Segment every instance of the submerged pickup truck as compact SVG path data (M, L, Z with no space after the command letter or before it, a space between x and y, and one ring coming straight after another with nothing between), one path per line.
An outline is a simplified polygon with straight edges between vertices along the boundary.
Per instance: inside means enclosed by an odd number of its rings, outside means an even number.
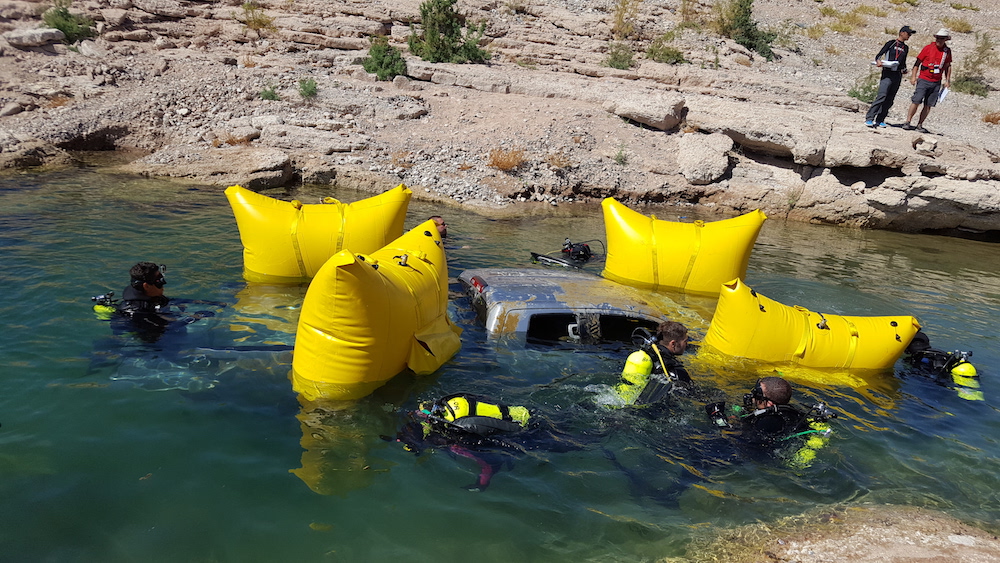
M457 277L468 296L480 322L485 325L489 339L508 337L534 344L572 343L595 344L614 342L631 342L633 333L639 327L655 332L657 325L666 320L689 322L693 312L686 311L666 294L637 289L610 281L593 274L578 270L529 268L497 269L468 269Z

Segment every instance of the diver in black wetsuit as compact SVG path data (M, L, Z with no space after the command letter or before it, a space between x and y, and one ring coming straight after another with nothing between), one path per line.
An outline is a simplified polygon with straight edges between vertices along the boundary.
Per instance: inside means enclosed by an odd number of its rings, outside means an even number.
M121 300L117 305L118 316L130 321L130 327L144 342L155 342L165 332L172 319L166 316L169 312L169 298L164 295L165 278L164 274L165 266L146 261L135 264L130 270L130 284L124 289Z
M459 393L443 397L431 403L422 403L419 409L409 415L409 421L400 429L394 440L403 443L405 449L419 455L426 449L442 449L454 455L471 459L477 463L480 471L476 482L464 488L473 491L483 491L488 487L494 474L506 466L510 468L515 458L530 450L569 451L581 447L522 406L508 406L478 395ZM393 441L391 437L383 436L384 440Z
M977 369L969 360L972 356L972 351L957 351L949 352L931 347L930 339L922 330L918 330L905 350L904 362L915 370L934 378L937 384L954 388L960 397L967 400L984 400L984 396L981 390Z
M630 354L622 373L622 381L615 386L615 392L625 404L639 406L653 404L691 383L691 377L677 356L683 354L688 345L688 331L684 325L675 321L667 321L659 324L655 336L642 339L640 350Z

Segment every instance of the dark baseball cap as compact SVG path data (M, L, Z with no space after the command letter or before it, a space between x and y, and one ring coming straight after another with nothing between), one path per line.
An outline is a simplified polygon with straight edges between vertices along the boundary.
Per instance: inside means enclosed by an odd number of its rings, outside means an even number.
M912 35L916 33L912 28L907 25L904 25L899 31L900 33L905 32Z

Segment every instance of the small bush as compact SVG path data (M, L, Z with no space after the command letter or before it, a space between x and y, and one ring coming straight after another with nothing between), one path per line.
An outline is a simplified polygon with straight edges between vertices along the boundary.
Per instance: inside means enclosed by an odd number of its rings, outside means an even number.
M952 83L950 88L954 91L983 97L987 97L990 90L989 86L983 77L958 76Z
M984 122L989 123L995 125L1000 124L1000 111L996 111L985 114L982 119Z
M262 32L267 31L272 32L278 30L274 24L274 18L266 14L258 3L254 1L250 1L242 4L242 13L233 12L233 19L241 23L248 29L255 32L258 38L262 36Z
M674 34L670 32L658 38L651 43L646 54L649 59L659 63L676 64L686 62L683 55L683 52L667 44L673 40Z
M715 26L721 35L731 38L739 44L765 57L768 61L773 60L775 56L771 48L771 43L777 38L777 33L761 31L752 17L753 0L727 0L717 5Z
M410 27L412 32L408 39L408 45L411 52L429 62L448 62L452 63L483 62L489 59L489 53L477 46L485 33L486 21L471 28L464 27L464 20L454 11L454 5L458 0L427 0L420 5L422 31L418 33Z
M60 30L65 34L65 44L72 44L84 38L92 37L94 33L91 27L92 21L80 15L72 14L69 10L73 0L55 0L53 7L44 12L43 21L48 27Z
M495 149L491 150L488 163L488 166L492 167L504 172L510 172L515 170L524 164L526 160L523 149L518 148L514 149Z
M813 40L817 40L821 38L825 35L826 31L826 26L819 24L815 24L805 29L804 33L808 37Z
M865 4L862 4L854 9L853 12L859 14L863 15L867 15L877 17L883 17L887 16L887 12L877 7Z
M991 89L985 77L986 70L996 62L995 43L988 32L975 33L976 44L970 53L963 61L961 67L957 69L956 76L952 83L952 89L956 91L986 97Z
M623 43L610 43L608 51L608 55L603 64L609 67L621 70L626 70L632 67L634 63L633 59L634 55L630 47Z
M300 79L298 85L298 91L301 97L306 100L311 100L317 97L318 91L317 84L315 80L311 78L306 79Z
M261 90L259 94L261 98L265 100L276 101L280 100L280 97L273 85L269 85Z
M887 0L892 4L897 5L901 5L906 4L910 6L915 7L919 6L919 0Z
M573 166L572 161L562 152L550 153L545 159L545 162L556 169L564 169Z
M613 157L614 162L619 165L623 166L627 165L628 161L628 156L626 152L626 147L624 143L623 143L618 146L618 149L616 153Z
M974 30L972 24L964 18L941 17L941 20L951 31L959 33L970 33Z
M848 95L866 103L871 103L877 95L880 74L871 70L868 75L857 80L854 86L848 91Z
M820 6L819 10L822 16L827 17L837 17L840 13L836 8L825 6Z
M966 10L979 11L980 9L979 7L971 5L965 5L957 3L951 3L950 6L952 9L959 10Z
M612 34L615 39L620 40L629 38L636 34L636 21L640 4L643 0L615 0L613 11L613 17Z
M374 73L379 81L391 80L396 76L406 74L406 64L399 50L389 44L387 36L372 37L372 43L368 53L369 56L362 61L362 66L367 73Z

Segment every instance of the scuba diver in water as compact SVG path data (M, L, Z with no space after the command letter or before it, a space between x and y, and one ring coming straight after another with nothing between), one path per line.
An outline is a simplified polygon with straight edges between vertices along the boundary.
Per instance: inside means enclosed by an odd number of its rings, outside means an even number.
M402 426L395 439L383 435L384 440L401 442L406 450L419 455L426 449L442 449L454 455L474 460L480 466L477 481L465 488L471 491L484 491L489 485L493 476L505 466L510 469L514 460L531 450L570 451L580 447L537 415L532 415L524 406L511 406L494 402L482 396L464 393L456 393L431 402L421 404L418 410L408 414L409 421Z
M615 393L621 400L624 405L649 405L659 401L671 394L686 388L691 382L691 378L681 362L677 357L686 351L688 343L688 329L682 324L675 321L667 321L659 324L655 336L643 329L637 329L633 339L637 344L641 345L641 349L629 355L621 375L622 379L615 387Z
M164 295L165 277L165 266L145 261L136 264L129 270L130 282L123 292L121 301L116 304L116 313L121 317L130 321L132 330L145 342L155 342L166 330L171 321L165 316L168 312L169 298Z
M806 411L791 405L792 387L786 379L772 376L759 379L751 391L743 396L743 406L734 405L728 412L724 402L707 403L705 410L712 424L723 429L739 428L740 432L738 439L741 443L757 450L772 452L795 438L804 438L804 442L789 456L788 460L793 466L806 467L815 457L816 451L827 444L831 430L828 420L838 416L823 403L818 403Z
M929 338L922 330L918 330L905 351L905 362L914 369L932 376L938 384L949 386L953 386L960 397L967 400L984 400L984 396L980 388L977 368L968 360L972 355L972 351L958 351L948 352L931 347Z

